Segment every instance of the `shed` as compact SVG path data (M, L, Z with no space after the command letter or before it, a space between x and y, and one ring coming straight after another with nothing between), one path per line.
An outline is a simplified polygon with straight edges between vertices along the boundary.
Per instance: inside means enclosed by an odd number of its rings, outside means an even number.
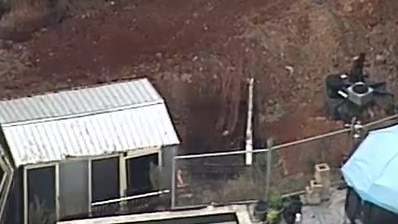
M0 102L0 120L3 137L2 146L8 150L14 165L20 171L14 181L14 189L22 186L22 205L24 213L24 223L28 224L36 205L44 206L54 219L58 220L71 215L91 212L91 203L153 191L149 178L149 163L152 162L162 168L162 174L171 180L172 160L179 144L179 140L163 99L147 79L140 79L134 81L115 83L88 88L84 88L3 101Z

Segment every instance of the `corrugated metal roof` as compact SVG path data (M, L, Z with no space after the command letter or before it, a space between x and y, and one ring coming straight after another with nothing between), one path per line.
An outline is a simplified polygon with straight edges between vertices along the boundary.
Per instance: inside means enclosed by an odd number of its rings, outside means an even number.
M3 120L9 121L1 126L2 127L16 166L49 162L62 160L69 156L95 156L159 146L179 144L179 140L163 100L147 80L140 80L135 82L116 84L111 84L112 88L95 87L104 89L106 93L101 93L98 89L90 92L86 89L78 90L86 93L78 94L74 89L72 94L65 92L58 98L51 95L51 100L45 99L46 95L40 96L40 106L35 105L33 101L26 99L26 104L19 105L15 102L24 102L16 100L14 103L0 104L0 113L7 111L6 115L0 114ZM16 110L25 110L28 104L35 108L32 113L19 111L16 116L12 114L12 108L21 108ZM51 109L45 109L48 102L56 98L66 101L58 102L52 101ZM88 95L93 99L89 106L83 104L89 101ZM78 99L72 97L84 96L88 98ZM65 105L70 105L73 109L67 110ZM143 88L149 84L149 91ZM71 102L83 105L81 108ZM124 90L116 90L117 85ZM14 107L8 108L4 105L13 105ZM149 96L145 96L145 92L149 92ZM62 104L64 108L56 108ZM134 88L134 83L140 87ZM116 102L109 96L114 96ZM118 91L120 95L113 94ZM102 100L101 96L107 98Z
M63 160L69 156L95 156L140 149L149 147L180 144L178 138L167 112L165 105L161 104L154 105L131 109L74 118L24 124L25 125L4 126L4 133L17 166Z
M42 119L49 119L72 116L83 116L88 114L99 113L110 110L115 110L128 107L135 107L144 104L163 101L162 98L147 79L139 79L140 80L105 85L89 88L79 89L59 92L3 101L0 101L0 123L5 124L19 122L23 122Z

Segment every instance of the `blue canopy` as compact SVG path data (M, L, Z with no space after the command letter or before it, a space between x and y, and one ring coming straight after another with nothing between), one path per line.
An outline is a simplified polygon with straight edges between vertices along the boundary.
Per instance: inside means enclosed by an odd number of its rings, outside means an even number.
M367 201L397 214L398 214L398 125L396 125L391 127L374 131L370 131L368 135L358 147L351 157L342 168L344 178L348 186L352 187L364 201Z

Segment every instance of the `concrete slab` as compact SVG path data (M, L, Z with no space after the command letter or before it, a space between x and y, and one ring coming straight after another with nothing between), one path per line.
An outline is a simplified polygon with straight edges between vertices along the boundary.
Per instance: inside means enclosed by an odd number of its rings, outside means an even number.
M346 192L345 190L332 190L330 200L319 205L315 206L303 206L303 216L302 224L343 224L345 216L344 208Z

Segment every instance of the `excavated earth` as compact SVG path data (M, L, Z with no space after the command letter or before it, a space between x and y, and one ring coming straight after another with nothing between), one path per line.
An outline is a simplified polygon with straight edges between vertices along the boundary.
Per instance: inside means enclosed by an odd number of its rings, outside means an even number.
M20 43L5 40L1 42L0 57L0 82L2 98L10 98L120 80L147 77L152 81L165 98L183 144L182 153L224 151L243 147L247 104L247 84L250 77L255 78L255 123L256 145L262 146L267 137L273 136L278 144L342 128L342 124L325 118L323 107L322 81L326 74L349 70L354 56L361 52L367 52L366 70L379 79L387 80L391 89L398 94L397 70L398 50L397 12L398 2L394 0L326 0L322 2L307 0L203 0L199 1L173 0L132 0L126 1L105 2L103 7L66 19L62 23L42 29L32 34L30 40ZM280 160L292 171L298 166L295 162L300 155L300 151L281 150ZM336 158L346 150L337 146ZM4 19L0 23L0 28L10 24Z

